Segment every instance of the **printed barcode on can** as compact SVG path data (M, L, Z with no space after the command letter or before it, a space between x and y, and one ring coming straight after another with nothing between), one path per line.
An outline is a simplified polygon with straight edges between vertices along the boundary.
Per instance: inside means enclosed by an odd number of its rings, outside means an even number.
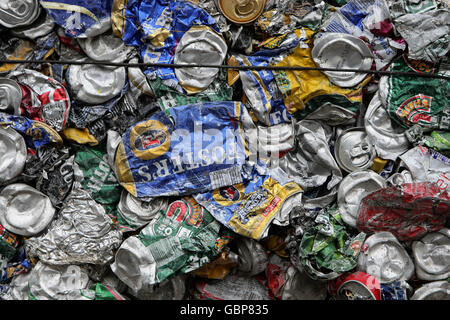
M241 174L240 167L231 167L233 168L229 168L216 171L210 173L209 176L211 181L212 189L217 189L225 186L229 186L240 183L242 182L242 178Z
M151 243L150 248L151 252L156 262L158 267L166 265L172 261L176 259L183 254L183 250L178 249L182 247L177 238L164 238L152 244Z

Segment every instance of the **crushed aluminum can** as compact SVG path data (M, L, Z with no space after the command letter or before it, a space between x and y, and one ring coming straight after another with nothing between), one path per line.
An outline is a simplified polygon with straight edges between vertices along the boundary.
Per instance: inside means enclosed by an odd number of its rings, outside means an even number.
M271 300L268 289L259 281L254 277L249 277L234 275L228 275L224 280L218 281L211 281L197 280L195 283L195 288L197 292L194 299L203 300Z
M404 129L400 127L397 123L393 122L389 116L386 110L382 105L377 93L376 92L368 107L365 115L364 122L365 129L370 143L374 145L377 155L383 159L394 160L409 149L410 145Z
M419 239L427 233L436 231L444 227L448 216L450 212L450 196L448 192L442 190L435 184L427 182L421 183L412 183L404 184L398 187L393 186L380 189L364 197L362 200L357 219L357 226L358 230L368 233L387 231L392 233L399 241Z
M366 273L375 276L381 284L387 284L397 281L408 280L414 275L414 263L403 246L398 241L390 232L379 232L372 235L366 239L363 245L363 251L358 258L358 270Z
M223 280L226 276L232 272L237 265L239 260L239 256L235 253L231 251L228 247L225 247L223 251L213 260L205 264L199 268L191 272L190 275L197 277L209 279Z
M423 285L416 290L411 298L411 300L450 300L450 281L443 281L434 281Z
M287 276L287 280L284 287L282 295L281 300L324 300L327 296L327 290L326 283L319 281L312 280L306 273L302 272L296 268L290 265L286 272Z
M143 288L159 283L172 276L190 272L198 268L222 251L223 247L231 238L223 227L202 207L191 197L186 197L170 203L165 210L161 210L157 216L135 236L129 237L123 241L115 256L115 261L111 265L111 269L119 279L134 291L139 291Z
M30 272L26 272L16 276L17 277L13 277L12 281L10 282L8 290L4 294L0 295L0 299L5 300L30 300L29 291L29 282L33 275L33 268Z
M15 28L10 31L12 35L19 37L24 37L32 40L36 40L37 38L42 37L48 34L53 30L55 26L55 22L51 18L46 12L45 10L42 10L40 14L36 20L32 24L25 26Z
M448 92L450 92L450 82L444 79L431 79L409 75L399 75L381 76L379 83L379 88L378 92L381 102L386 109L392 119L403 127L407 129L417 124L427 129L432 129L449 130L450 126L449 108L448 101ZM449 77L450 72L449 65L444 60L440 63L428 63L421 61L411 60L404 55L398 57L392 62L387 71L398 72L410 72L440 75Z
M139 67L135 68L129 67L127 69L128 74L127 75L130 82L130 90L136 98L143 94L151 97L155 97L155 94L152 89L145 75ZM129 64L138 63L138 58L133 58L129 60Z
M41 9L39 5L38 0L24 0L20 1L12 0L1 1L0 8L0 24L8 28L12 28L20 26L28 25L32 23L36 20L40 13Z
M409 170L412 176L414 182L433 182L437 184L441 190L445 190L450 193L450 159L439 153L423 146L418 146L399 156Z
M0 184L6 183L7 181L11 180L19 175L23 170L25 165L27 154L27 149L24 138L16 131L10 127L4 128L0 125Z
M221 65L225 58L227 51L227 45L223 37L208 26L193 26L182 36L175 50L174 61L175 64L193 64L197 63L215 65ZM204 90L213 82L219 71L219 68L176 68L175 73L180 85L185 89L188 94L194 94Z
M64 86L55 80L39 72L25 68L24 70L16 71L10 74L9 77L14 80L29 87L35 94L40 103L42 117L45 122L57 131L63 130L67 123L71 106L71 102L69 94Z
M73 94L72 98L88 104L100 104L104 103L118 95L119 95L126 83L126 71L124 67L111 67L95 65L90 65L87 60L86 64L80 65L71 65L66 72L66 77L70 90Z
M294 128L292 123L283 123L276 125L267 127L263 126L257 126L258 132L258 146L259 156L263 158L269 157L271 159L275 160L282 156L294 147L295 137L294 132Z
M16 38L11 38L6 41L0 41L0 58L7 60L27 60L31 59L34 54L35 44L29 40ZM0 66L0 75L5 75L14 70L22 68L23 64L15 63L5 63Z
M301 120L295 124L295 148L283 156L278 162L279 166L298 184L305 190L322 186L330 176L331 178L327 185L327 189L331 191L342 179L342 174L340 169L330 151L329 144L332 134L331 127L321 122L313 120Z
M256 129L244 105L239 102L227 101L219 102L192 104L168 109L170 117L163 111L156 112L148 119L137 123L130 127L122 137L122 141L117 149L115 160L118 178L123 187L135 197L144 201L158 196L185 195L200 193L243 182L241 168L246 159L245 129Z
M100 283L97 283L88 290L90 291L86 296L92 295L92 290L93 291L95 292L94 298L93 300L124 300L128 300L114 288L108 285ZM85 294L86 290L82 290L83 294Z
M0 193L0 223L8 230L16 234L26 236L33 236L44 230L52 220L56 211L48 197L44 194L32 187L22 183L17 183L6 186Z
M166 209L168 205L168 199L164 197L156 198L150 201L141 201L130 194L124 189L121 194L120 201L117 206L118 213L120 217L125 223L119 223L124 230L125 231L133 231L147 224L152 221L159 212Z
M261 166L251 166L247 164L241 168L241 172L244 178L243 182L223 187L204 193L197 193L193 197L203 206L221 223L233 231L243 236L258 240L262 239L267 235L271 223L277 218L282 225L289 221L289 214L293 207L297 203L301 203L302 189L279 168L271 169Z
M108 32L109 33L104 33L95 37L83 38L77 38L78 43L87 56L93 60L100 61L106 61L115 63L119 63L123 62L128 59L132 52L132 48L125 45L123 41L119 38Z
M349 34L343 33L320 33L315 36L314 42L314 46L311 52L312 58L317 65L322 68L331 68L354 69L368 70L372 67L373 57L372 53L365 42L359 38ZM353 87L360 83L368 75L364 73L345 72L325 71L324 72L334 84L343 87Z
M429 233L419 240L412 243L412 253L415 261L417 278L428 281L443 280L450 277L450 229L446 228L443 228L433 233Z
M266 4L266 0L214 0L218 8L223 15L230 21L236 24L249 24L253 22L258 19L263 12Z
M90 282L87 272L82 266L68 264L68 265L55 266L46 264L41 261L39 261L34 268L30 271L30 275L28 281L28 295L31 300L90 300L93 298L86 297L82 294L83 290L88 289Z
M9 114L19 115L21 114L20 109L21 102L22 98L22 89L16 81L6 78L0 78L0 111L5 112Z
M380 284L376 277L372 275L367 274L363 272L358 271L350 274L343 274L333 282L329 281L329 289L333 296L338 300L381 300L381 295Z
M405 183L413 183L413 178L411 172L408 170L402 170L401 172L397 172L391 175L386 181L388 185L397 186L399 186Z
M376 156L376 152L375 148L364 129L364 128L357 127L348 129L341 133L337 139L335 145L335 157L337 162L341 168L348 172L351 172L359 170L364 170L370 168Z
M181 300L185 297L186 293L186 279L184 275L180 275L178 276L163 280L162 282L156 285L150 285L146 287L142 288L138 291L136 291L128 287L126 292L140 300Z
M66 36L73 38L80 38L93 37L103 33L111 28L111 12L113 1L99 1L93 2L89 0L65 0L62 2L59 0L39 0L40 5L44 8L56 24L62 27Z
M380 285L381 289L381 294L382 300L407 300L411 296L413 292L413 288L405 281L398 281L388 284L382 284Z
M237 269L240 275L250 276L254 276L261 273L266 269L268 262L268 258L264 248L260 243L252 239L243 237L236 240L235 243L236 247L237 247L238 261Z
M357 221L361 202L365 196L379 189L386 187L386 180L371 170L365 170L363 171L355 171L346 176L341 182L339 186L337 201L342 218L345 223L353 227L357 227Z
M88 191L81 188L82 172L74 162L74 174L75 180L73 184L72 190L65 200L63 206L56 219L53 220L46 232L39 236L30 238L25 241L25 247L28 253L32 257L37 257L42 261L49 264L56 265L89 263L92 264L105 264L113 260L114 256L114 252L119 246L122 240L122 234L118 228L107 214L102 206L93 200Z

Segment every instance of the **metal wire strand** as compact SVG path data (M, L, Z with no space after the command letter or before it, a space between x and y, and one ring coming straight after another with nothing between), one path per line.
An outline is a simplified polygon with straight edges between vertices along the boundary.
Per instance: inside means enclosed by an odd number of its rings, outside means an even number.
M121 67L127 67L134 68L138 67L171 68L215 68L237 70L254 70L258 71L262 70L283 71L322 71L345 72L363 73L380 75L383 76L407 76L427 78L434 78L438 79L449 80L450 77L445 75L413 72L384 71L374 70L347 69L312 67L292 66L241 66L221 65L199 64L186 64L152 63L120 63L105 61L86 61L50 60L14 60L0 59L0 64L25 64L29 63L40 64L80 65L99 65Z

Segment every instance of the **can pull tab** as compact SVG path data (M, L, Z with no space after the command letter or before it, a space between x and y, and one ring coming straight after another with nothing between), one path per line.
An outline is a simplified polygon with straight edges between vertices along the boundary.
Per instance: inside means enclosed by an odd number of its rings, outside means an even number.
M237 15L246 16L251 14L255 9L255 1L253 0L237 0L237 4L235 8L235 10Z

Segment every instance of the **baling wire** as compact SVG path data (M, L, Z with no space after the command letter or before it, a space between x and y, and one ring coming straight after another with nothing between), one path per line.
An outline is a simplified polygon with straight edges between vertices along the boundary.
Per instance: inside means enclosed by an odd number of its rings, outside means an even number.
M185 64L163 63L121 63L105 61L79 61L57 60L14 60L0 59L0 64L48 64L71 65L97 65L118 67L141 68L139 67L152 68L215 68L237 70L252 70L259 71L263 70L280 71L310 71L360 73L372 74L384 76L404 76L430 78L449 80L450 77L446 75L415 72L386 71L376 70L347 69L335 68L312 67L292 66L246 66L199 64Z

